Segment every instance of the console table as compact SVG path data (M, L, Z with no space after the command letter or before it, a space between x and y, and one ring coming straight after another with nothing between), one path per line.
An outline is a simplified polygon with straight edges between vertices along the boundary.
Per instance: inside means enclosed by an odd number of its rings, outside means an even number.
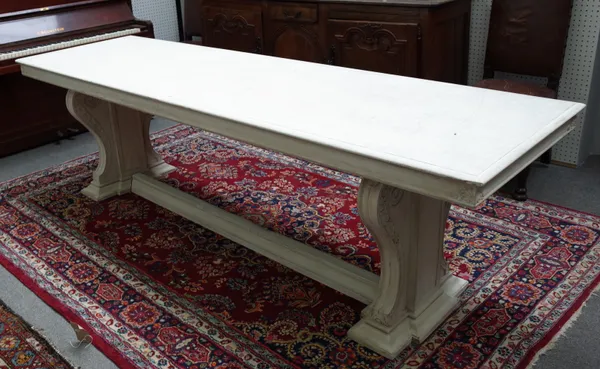
M467 84L467 73L471 0L311 0L303 1L239 0L185 0L199 4L187 4L188 11L200 12L201 27L204 45L208 46L314 62L448 82ZM287 89L294 86L280 86Z
M159 40L129 36L17 60L25 76L68 89L66 104L71 114L94 134L100 147L100 162L84 194L97 201L130 191L367 304L360 321L348 331L351 338L392 359L414 338L423 340L457 307L457 296L468 282L451 275L444 259L443 242L447 217L452 203L474 208L574 128L574 117L584 108L583 104L380 73ZM147 131L152 114L362 177L357 201L360 217L374 237L381 253L381 275L376 275L312 247L266 229L179 190L155 178L173 169L152 148ZM282 93L272 86L295 86ZM297 103L310 108L296 109Z

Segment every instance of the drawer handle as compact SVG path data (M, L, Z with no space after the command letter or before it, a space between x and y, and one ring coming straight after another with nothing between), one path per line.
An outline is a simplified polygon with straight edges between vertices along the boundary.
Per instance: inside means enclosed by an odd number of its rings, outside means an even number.
M297 19L301 17L302 13L302 11L298 11L295 13L294 14L290 11L284 9L283 12L284 17L287 19Z

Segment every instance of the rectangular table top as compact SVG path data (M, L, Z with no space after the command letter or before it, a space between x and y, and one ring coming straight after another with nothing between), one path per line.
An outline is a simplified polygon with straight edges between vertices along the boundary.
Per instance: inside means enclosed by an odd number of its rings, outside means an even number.
M581 103L542 98L314 63L132 36L120 38L19 59L24 75L162 116L228 136L278 150L360 175L401 187L405 184L413 190L429 178L438 178L479 187L487 185L501 177L515 175L525 165L517 162L535 149L541 152L566 134L565 125L586 106ZM446 199L472 205L489 194L479 191L476 198L463 199L442 195ZM298 149L289 140L326 151ZM391 168L403 169L395 175L373 173L387 171ZM472 190L461 189L463 195ZM404 179L416 174L418 178ZM378 169L372 166L385 165Z

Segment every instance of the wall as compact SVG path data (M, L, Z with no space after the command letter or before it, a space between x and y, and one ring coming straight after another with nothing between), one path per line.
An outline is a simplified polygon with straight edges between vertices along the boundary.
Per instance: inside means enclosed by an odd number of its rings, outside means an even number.
M580 146L581 161L583 162L588 155L596 155L600 154L600 107L597 103L600 99L600 58L596 57L594 65L593 72L588 100L587 112ZM597 54L599 49L597 47Z
M592 155L600 155L600 57L598 54L600 48L597 48L597 56L595 60L594 69L588 103L586 122L586 126L583 133L584 138L582 141L582 151L587 152ZM600 47L600 39L598 44Z
M177 15L176 6L176 0L132 0L133 12L138 19L149 20L153 22L156 38L171 41L179 41L179 36Z
M600 27L600 0L574 0L570 27L565 56L563 72L559 87L558 99L588 103L588 100L598 44ZM469 69L469 83L472 84L481 79L483 75L483 66L491 6L492 0L473 0L472 5L470 54ZM572 165L580 165L588 155L591 140L584 138L584 134L589 138L590 130L598 121L585 116L589 114L588 108L576 118L578 123L577 129L554 146L552 160ZM539 82L544 82L544 80L527 76L510 76L508 77Z

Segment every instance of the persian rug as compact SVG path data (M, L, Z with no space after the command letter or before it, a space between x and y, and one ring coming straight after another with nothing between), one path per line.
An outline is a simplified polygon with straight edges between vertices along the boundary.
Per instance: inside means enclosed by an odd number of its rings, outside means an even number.
M28 326L26 322L1 302L0 303L0 369L72 369L73 367L61 356L55 350L41 335L32 328Z
M562 331L598 284L600 272L598 236L600 232L600 217L533 201L518 203L497 194L473 210L453 206L447 224L445 244L447 261L456 275L471 282L454 313L423 342L407 347L395 360L388 360L347 338L347 330L358 321L364 305L131 193L96 203L81 194L98 162L95 154L0 184L0 262L55 310L89 331L95 345L121 368L331 368L419 368L426 369L525 368ZM358 216L356 201L360 178L181 125L153 135L153 144L166 161L179 168L162 181L267 228L293 238L375 273L380 270L377 246Z

